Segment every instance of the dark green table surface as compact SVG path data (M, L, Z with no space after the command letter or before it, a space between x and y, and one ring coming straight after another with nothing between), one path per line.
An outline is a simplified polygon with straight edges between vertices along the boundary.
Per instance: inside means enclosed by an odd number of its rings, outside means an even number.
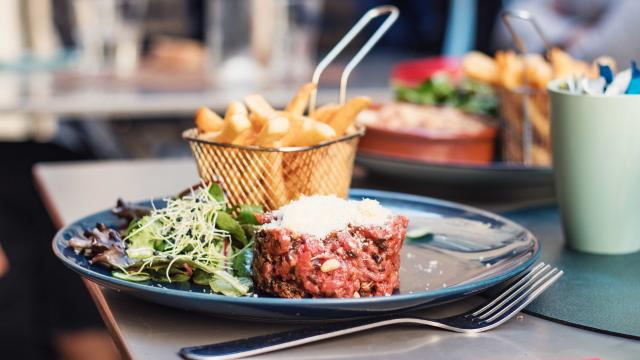
M613 256L607 255L594 255L577 252L566 247L563 237L559 214L555 206L543 206L502 213L507 217L523 225L535 234L542 244L541 261L551 264L565 271L565 275L553 286L527 308L528 312L550 319L598 331L640 339L640 252L634 254Z

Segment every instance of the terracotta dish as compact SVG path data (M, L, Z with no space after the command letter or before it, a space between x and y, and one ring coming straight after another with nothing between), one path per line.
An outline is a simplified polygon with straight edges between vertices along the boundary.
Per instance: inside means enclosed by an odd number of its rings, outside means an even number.
M359 118L359 122L367 127L365 135L360 141L359 150L362 154L385 157L436 163L479 164L487 164L493 161L497 128L482 117L469 115L455 109L431 107L420 105L397 103L377 105L367 112L363 112ZM429 114L422 119L417 119L419 112ZM386 116L375 118L384 112ZM389 118L397 113L397 117ZM410 107L410 111L403 111Z

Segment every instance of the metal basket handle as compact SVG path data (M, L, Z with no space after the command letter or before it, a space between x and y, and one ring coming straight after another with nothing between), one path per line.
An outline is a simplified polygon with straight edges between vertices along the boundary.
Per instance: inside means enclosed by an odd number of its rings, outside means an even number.
M549 52L552 47L550 43L536 20L528 11L520 10L511 11L505 10L507 11L502 11L500 15L502 20L513 39L516 46L522 54L526 54L528 52L523 40L517 33L513 27L510 18L514 18L531 23L536 32L544 44L546 50Z
M358 21L319 63L315 69L312 77L312 81L316 88L312 93L309 104L309 112L315 111L317 96L317 88L321 74L328 66L346 47L353 39L370 21L379 16L389 14L387 18L373 34L349 62L344 69L340 81L340 89L339 98L340 104L344 104L346 100L346 89L349 76L353 70L390 27L397 19L399 15L399 11L397 7L390 5L386 5L373 8L367 11Z

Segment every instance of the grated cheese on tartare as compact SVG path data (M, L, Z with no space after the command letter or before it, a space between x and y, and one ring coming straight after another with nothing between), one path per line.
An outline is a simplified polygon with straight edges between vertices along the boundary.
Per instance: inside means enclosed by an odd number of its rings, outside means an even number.
M313 196L304 196L282 207L274 212L275 220L263 226L268 227L282 227L297 232L312 235L322 238L334 231L344 229L350 225L357 226L383 226L392 215L391 211L381 206L378 201L370 199L364 199L360 201L346 200L333 195L315 195Z

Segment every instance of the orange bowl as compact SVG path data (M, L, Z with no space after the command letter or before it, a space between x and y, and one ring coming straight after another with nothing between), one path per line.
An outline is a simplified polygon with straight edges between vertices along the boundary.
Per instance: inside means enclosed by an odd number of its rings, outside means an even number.
M480 132L473 134L465 134L448 135L434 134L427 131L418 129L410 130L393 130L378 126L368 125L364 136L359 143L359 151L363 154L438 163L479 164L486 164L491 162L494 157L495 141L498 129L489 126Z

